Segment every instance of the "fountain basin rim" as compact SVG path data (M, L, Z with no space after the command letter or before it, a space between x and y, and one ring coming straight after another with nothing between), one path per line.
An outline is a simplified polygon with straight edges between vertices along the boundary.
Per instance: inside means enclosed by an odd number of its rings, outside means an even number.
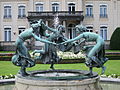
M48 70L36 71L32 71L28 72L31 74L28 76L24 77L19 74L18 73L17 77L25 79L41 80L51 81L51 80L55 81L60 80L58 81L62 80L60 81L64 80L68 80L66 81L71 80L80 80L92 78L96 77L99 75L95 72L94 71L92 76L91 74L90 76L89 71L79 70L66 70L59 69L55 70ZM52 74L56 74L55 73L59 75L57 76L56 76Z

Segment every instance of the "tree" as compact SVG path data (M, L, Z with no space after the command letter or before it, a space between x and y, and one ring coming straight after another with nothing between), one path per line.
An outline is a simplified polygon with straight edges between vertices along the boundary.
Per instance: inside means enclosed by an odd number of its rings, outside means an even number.
M115 50L120 50L120 27L117 27L113 33L110 40L110 49Z

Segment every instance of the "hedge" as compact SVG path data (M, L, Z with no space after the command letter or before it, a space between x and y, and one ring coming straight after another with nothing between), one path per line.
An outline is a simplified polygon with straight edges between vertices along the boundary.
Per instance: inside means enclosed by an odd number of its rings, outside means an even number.
M116 28L111 37L110 42L110 49L113 50L120 50L120 27Z

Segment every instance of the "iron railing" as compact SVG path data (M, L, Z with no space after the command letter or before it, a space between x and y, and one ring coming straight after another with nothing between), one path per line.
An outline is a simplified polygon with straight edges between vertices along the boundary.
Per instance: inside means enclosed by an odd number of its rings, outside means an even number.
M72 12L66 11L58 11L56 12L50 11L48 12L28 12L28 17L31 16L54 16L56 14L59 16L81 16L83 12L84 11L76 11Z

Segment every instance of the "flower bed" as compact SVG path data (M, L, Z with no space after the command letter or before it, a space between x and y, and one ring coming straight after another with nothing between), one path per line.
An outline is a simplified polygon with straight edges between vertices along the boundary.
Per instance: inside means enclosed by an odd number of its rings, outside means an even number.
M60 63L78 63L76 62L80 63L78 62L84 62L85 58L85 55L81 53L83 52L79 52L78 54L75 54L71 52L64 52L58 51L60 52L57 52L60 58L61 56L62 60ZM11 61L12 55L13 57L14 53L0 53L0 61ZM120 60L120 53L106 53L106 57L110 59L108 60ZM32 55L32 53L30 53L31 57L35 58L33 57L38 56L41 54L35 54L35 56Z
M10 79L15 78L15 75L9 74L11 75L4 75L0 76L0 79Z
M99 75L103 78L116 78L120 79L120 74L115 74L107 75L103 74L105 75Z
M0 53L0 61L11 61L11 59L14 54L12 53Z

